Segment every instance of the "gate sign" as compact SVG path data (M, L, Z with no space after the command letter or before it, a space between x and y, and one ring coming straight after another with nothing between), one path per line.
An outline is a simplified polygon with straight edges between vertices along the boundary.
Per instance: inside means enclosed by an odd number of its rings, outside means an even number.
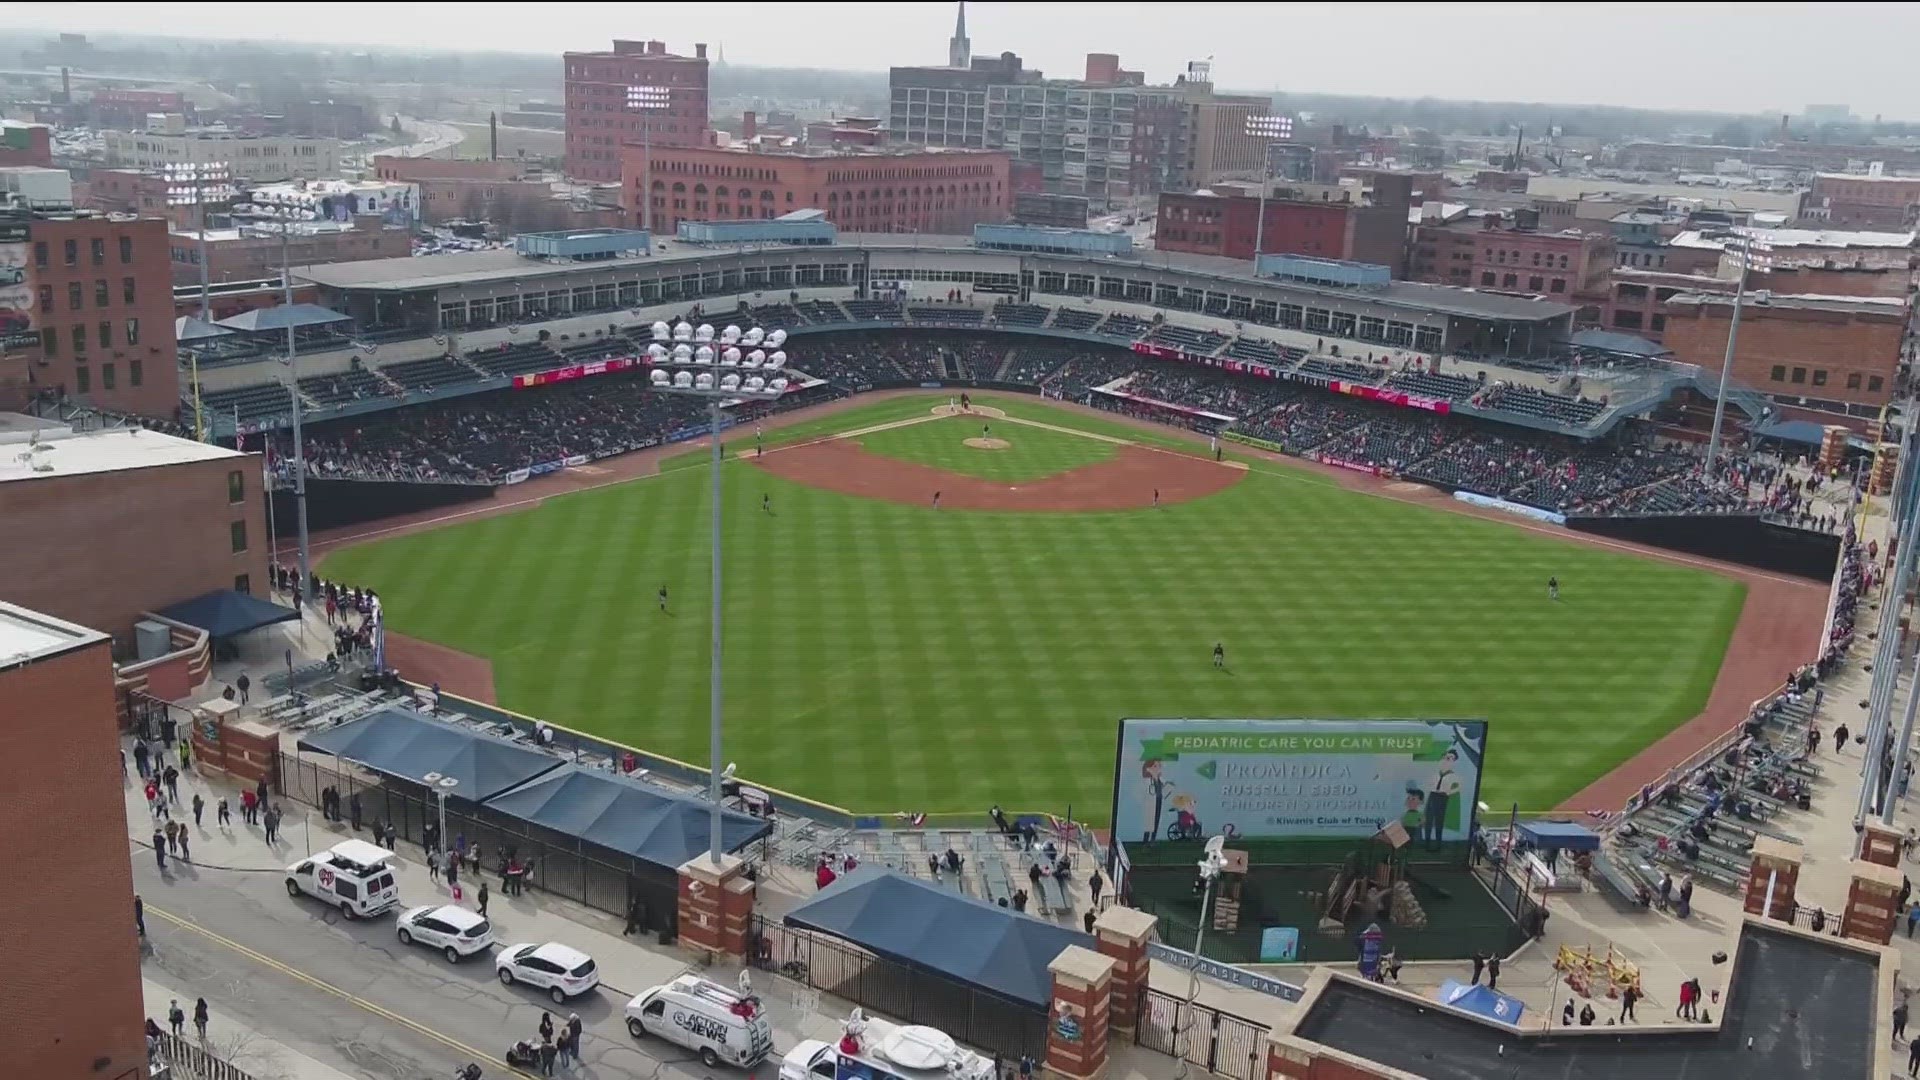
M1114 836L1128 844L1169 840L1197 840L1208 836L1345 838L1371 836L1390 823L1400 823L1418 844L1466 840L1473 824L1488 725L1479 720L1125 719L1120 724L1113 816Z

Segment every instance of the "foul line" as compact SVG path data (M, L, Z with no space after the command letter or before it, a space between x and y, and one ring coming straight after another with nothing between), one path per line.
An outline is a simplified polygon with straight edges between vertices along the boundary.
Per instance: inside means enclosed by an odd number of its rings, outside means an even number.
M511 1075L526 1077L533 1076L505 1062L370 1001L207 929L189 919L165 911L148 903L143 910L147 915L156 916L178 928L192 932L290 978L343 1000L359 1009L406 1028L460 1053L469 1059L504 1071Z

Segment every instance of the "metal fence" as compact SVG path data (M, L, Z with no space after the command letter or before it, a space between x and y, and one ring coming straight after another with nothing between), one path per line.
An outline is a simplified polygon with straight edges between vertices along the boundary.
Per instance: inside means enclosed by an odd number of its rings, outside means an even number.
M1504 954L1516 950L1532 936L1541 919L1542 903L1532 895L1528 887L1506 870L1484 865L1475 867L1474 872L1513 921L1504 949L1499 950Z
M1262 1045L1270 1030L1262 1024L1197 1003L1190 1007L1184 999L1149 987L1142 987L1135 1042L1139 1045L1175 1058L1179 1056L1181 1032L1185 1031L1185 1054L1187 1062L1233 1080L1248 1080L1265 1075L1259 1061Z
M150 1058L154 1066L164 1067L167 1080L254 1080L252 1075L229 1062L214 1055L196 1043L182 1037L162 1031L154 1042Z
M987 1050L1006 1062L1026 1055L1043 1059L1046 1045L1046 1011L1023 1007L936 974L919 971L874 955L841 940L790 927L756 915L751 950L755 965L867 1008L916 1024L939 1028L960 1041Z
M512 852L528 870L525 884L611 914L622 915L636 898L644 908L643 921L648 929L671 933L676 930L676 873L570 837L464 803L446 809L443 847L456 847L456 838L463 838L469 851L479 845L482 870L495 874L503 857ZM319 808L323 789L333 786L340 794L342 820L351 823L352 799L359 798L361 824L368 828L392 822L397 836L418 844L423 840L422 825L440 819L440 809L421 786L338 769L285 752L280 755L279 790L287 797Z

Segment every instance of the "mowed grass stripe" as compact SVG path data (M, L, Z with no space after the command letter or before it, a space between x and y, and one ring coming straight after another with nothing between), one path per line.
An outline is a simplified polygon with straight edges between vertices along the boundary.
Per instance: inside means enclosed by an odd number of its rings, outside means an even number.
M958 512L847 497L801 486L736 461L727 465L727 755L748 777L862 811L979 810L995 802L1104 820L1110 800L1114 723L1122 716L1486 716L1493 722L1485 799L1497 806L1550 807L1701 710L1743 602L1744 587L1718 575L1554 539L1504 525L1256 472L1220 495L1158 510L1077 515ZM542 508L346 549L328 557L325 574L381 589L394 629L493 658L504 704L690 761L706 760L708 483L704 469L552 499ZM1038 419L1073 427L1088 419L1025 402ZM1213 672L1208 654L1215 640L1227 645L1230 674ZM655 611L654 591L663 580L672 588L674 616ZM891 411L924 416L930 398L883 403ZM1006 433L1016 450L966 454L1022 456L1031 428ZM875 422L855 409L830 419L842 430ZM1548 576L1562 580L1562 601L1546 599Z

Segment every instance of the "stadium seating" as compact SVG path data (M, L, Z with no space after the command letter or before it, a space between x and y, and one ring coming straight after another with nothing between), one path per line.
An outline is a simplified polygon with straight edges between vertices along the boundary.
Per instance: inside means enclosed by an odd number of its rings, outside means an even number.
M1470 377L1411 371L1396 373L1388 378L1387 387L1430 398L1460 400L1469 399L1480 387L1480 383Z
M560 353L564 364L583 364L615 357L631 357L635 355L634 344L624 337L612 336L606 338L560 346Z
M902 305L898 301L874 299L851 299L844 302L844 307L853 321L876 321L899 322L903 317Z
M1382 369L1357 362L1325 358L1316 356L1306 359L1297 370L1302 374L1333 380L1364 384L1377 383L1386 372Z
M242 423L250 423L264 418L292 414L293 406L286 387L276 382L202 392L201 398L202 407L207 414L219 416L237 416Z
M300 379L298 385L301 393L317 405L324 407L336 406L353 401L385 396L389 393L386 383L371 371L357 369L333 374L308 376Z
M1062 307L1055 311L1050 327L1060 331L1081 333L1089 332L1102 321L1103 316L1100 312L1082 309Z
M987 314L980 309L958 305L916 305L906 308L907 314L913 322L931 325L954 327L976 327L984 325Z
M1110 315L1092 331L1098 336L1126 340L1136 340L1150 331L1154 324L1149 321L1122 314L1116 313Z
M1038 328L1044 324L1051 313L1051 308L1031 304L1009 303L1001 303L994 306L989 313L989 318L1000 326Z
M1581 397L1558 394L1523 385L1501 382L1481 394L1476 403L1483 407L1579 425L1592 422L1605 408L1605 404Z
M798 304L795 309L810 323L816 325L827 325L849 321L846 313L836 302L823 300L808 300Z
M1228 343L1229 339L1224 335L1164 322L1148 334L1145 340L1151 343L1178 349L1186 353L1197 355L1211 355Z
M1271 342L1259 339L1237 338L1232 341L1223 355L1230 359L1263 363L1277 366L1284 362L1279 348Z
M467 353L463 359L493 376L511 376L553 369L562 365L561 359L546 344L538 342L508 343L492 349L477 350Z
M473 369L451 357L441 356L386 365L380 368L382 374L408 390L423 390L477 381L481 376Z

